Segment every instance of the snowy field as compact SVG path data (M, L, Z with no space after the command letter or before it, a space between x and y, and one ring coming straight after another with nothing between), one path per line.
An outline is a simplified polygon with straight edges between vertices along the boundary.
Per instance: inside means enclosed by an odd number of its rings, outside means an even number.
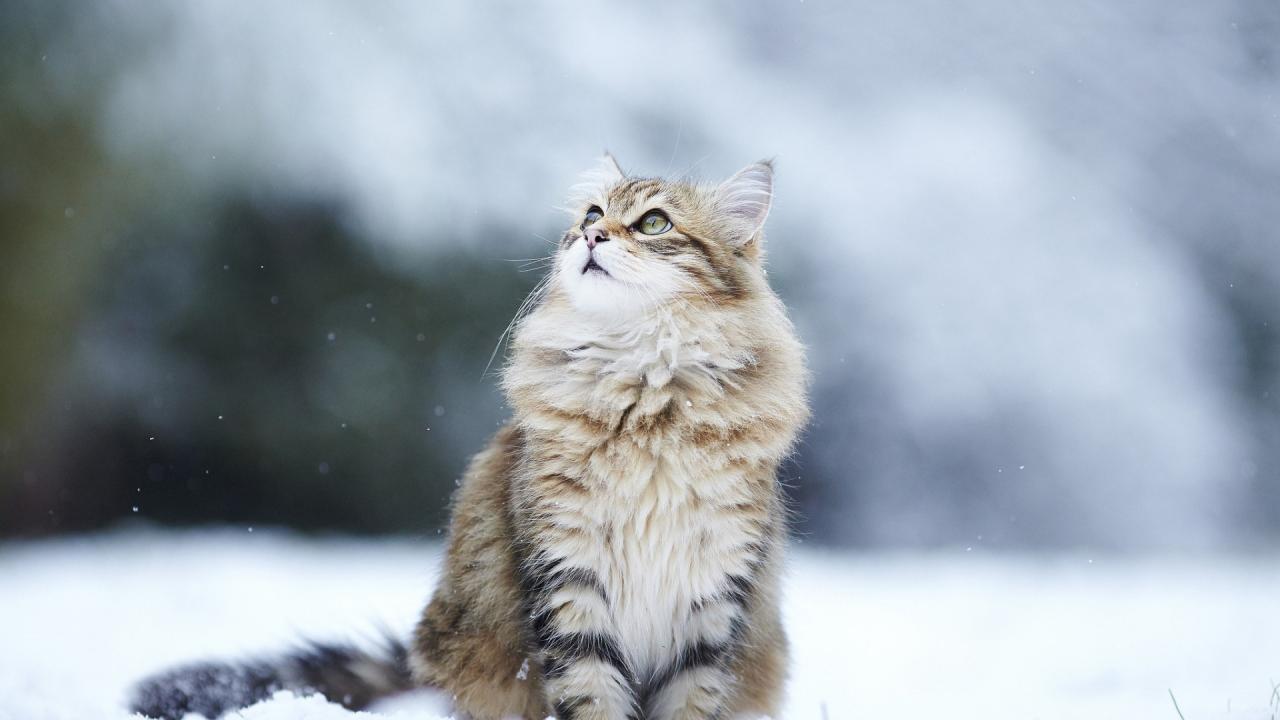
M1157 559L1075 556L1040 557L955 553L919 555L834 555L802 549L795 553L787 591L787 617L796 655L787 718L843 720L878 718L1178 719L1169 693L1172 689L1186 719L1271 720L1279 715L1272 680L1280 680L1280 562L1272 558ZM181 660L271 652L301 638L370 638L380 626L406 632L431 589L440 546L429 542L306 539L281 533L239 531L191 533L123 532L71 540L0 545L0 717L4 720L114 720L129 717L121 706L130 681ZM249 720L340 720L357 715L318 699L281 696L233 716ZM444 716L441 698L425 694L387 702L358 717L415 720Z

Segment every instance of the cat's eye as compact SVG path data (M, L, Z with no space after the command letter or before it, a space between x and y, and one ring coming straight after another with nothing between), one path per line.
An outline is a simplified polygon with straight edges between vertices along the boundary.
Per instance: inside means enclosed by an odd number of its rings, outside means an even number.
M668 218L661 212L654 211L646 214L635 226L644 234L649 235L657 235L666 232L672 228L672 225Z
M597 221L604 215L600 208L596 206L592 206L588 210L584 217L583 224L584 227Z

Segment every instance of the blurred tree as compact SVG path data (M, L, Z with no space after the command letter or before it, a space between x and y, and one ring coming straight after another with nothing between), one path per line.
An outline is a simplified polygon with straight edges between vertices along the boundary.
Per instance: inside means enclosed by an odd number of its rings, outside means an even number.
M17 497L41 497L40 505L47 505L57 493L25 460L38 452L44 440L37 431L48 413L59 412L47 404L48 391L72 353L76 340L71 330L87 309L84 300L103 254L102 236L114 222L111 168L97 145L93 126L95 95L91 93L66 94L59 68L75 67L77 73L92 74L96 67L82 58L55 57L55 64L48 63L50 39L66 26L71 7L55 3L15 2L0 6L0 144L0 314L4 337L0 344L0 489L0 532L17 528L17 520L3 521L22 506Z
M505 262L462 254L439 256L427 267L394 270L371 255L369 243L351 237L334 206L324 203L231 199L215 207L207 221L184 214L148 213L119 241L90 298L96 316L82 325L84 363L72 377L54 434L63 453L35 465L57 491L36 496L54 515L28 501L12 504L4 527L18 532L95 527L132 513L163 522L251 522L363 531L433 529L465 459L500 418L500 401L481 372L499 333L531 283ZM473 401L461 412L453 403L463 396Z

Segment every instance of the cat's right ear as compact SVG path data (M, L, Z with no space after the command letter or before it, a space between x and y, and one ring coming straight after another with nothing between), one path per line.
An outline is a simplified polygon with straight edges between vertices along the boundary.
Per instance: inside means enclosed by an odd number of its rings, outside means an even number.
M606 151L592 167L582 173L580 180L571 190L571 198L574 204L596 204L603 205L603 201L611 187L625 179L626 175L611 153Z

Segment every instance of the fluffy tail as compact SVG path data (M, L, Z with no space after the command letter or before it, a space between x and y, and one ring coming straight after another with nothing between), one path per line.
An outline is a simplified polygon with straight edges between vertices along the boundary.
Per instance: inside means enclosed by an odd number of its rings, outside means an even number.
M361 709L376 700L414 687L405 646L398 640L387 638L379 650L370 652L343 645L311 644L278 660L235 663L202 662L179 667L143 680L135 687L129 709L150 718L181 720L187 713L197 713L212 720L227 712L239 709L268 698L281 689L303 693L318 692L327 699L354 710Z

